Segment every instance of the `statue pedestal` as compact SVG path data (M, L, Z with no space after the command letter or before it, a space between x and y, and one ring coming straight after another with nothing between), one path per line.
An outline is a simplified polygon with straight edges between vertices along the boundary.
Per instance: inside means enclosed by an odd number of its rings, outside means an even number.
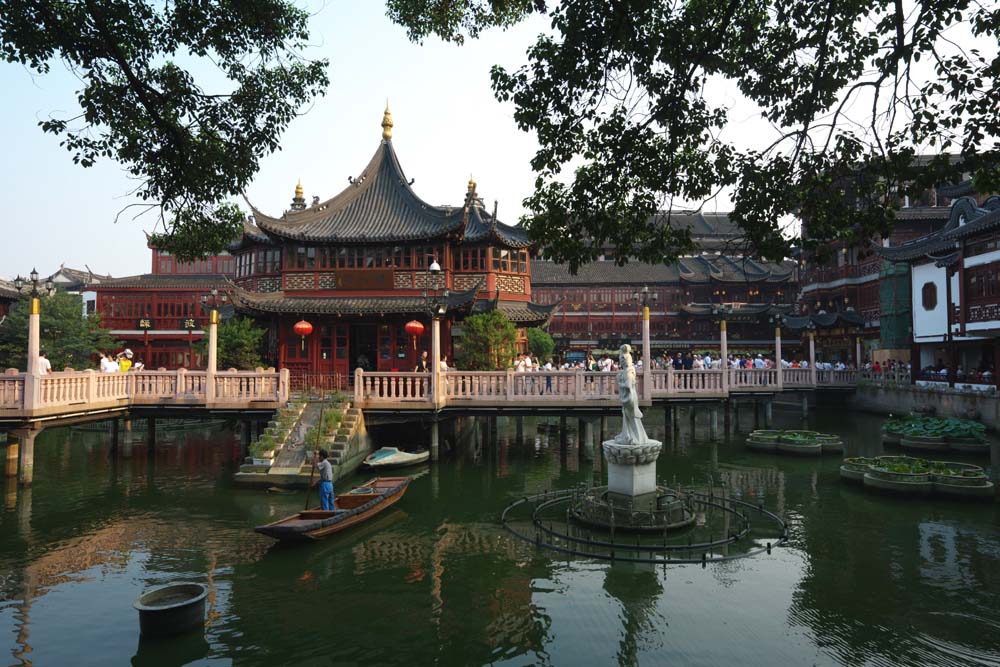
M649 509L655 506L657 489L656 478L656 461L662 445L659 441L649 440L640 445L621 444L614 440L604 441L602 446L607 463L608 477L608 501L616 505L623 506L631 505L635 509Z

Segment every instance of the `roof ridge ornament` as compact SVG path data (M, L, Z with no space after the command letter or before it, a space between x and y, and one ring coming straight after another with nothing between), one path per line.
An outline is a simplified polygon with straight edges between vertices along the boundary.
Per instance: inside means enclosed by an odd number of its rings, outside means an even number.
M382 138L385 140L391 140L392 136L392 129L394 125L389 106L388 100L386 100L386 105L381 125L383 129L382 134Z

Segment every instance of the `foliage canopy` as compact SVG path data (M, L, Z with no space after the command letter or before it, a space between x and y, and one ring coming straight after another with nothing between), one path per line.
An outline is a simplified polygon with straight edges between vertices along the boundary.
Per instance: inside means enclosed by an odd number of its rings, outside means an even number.
M417 42L432 34L459 44L489 28L509 26L533 14L548 14L552 26L528 49L527 64L513 71L495 65L491 79L497 99L513 103L518 127L534 133L540 146L531 163L537 175L525 225L550 258L576 266L595 259L601 245L614 244L619 263L631 257L658 264L692 250L689 232L648 223L655 211L675 209L674 202L705 202L727 188L734 200L732 219L744 229L746 248L765 258L782 260L798 242L818 254L830 239L858 243L889 232L901 194L914 196L932 184L956 181L956 174L971 173L979 193L1000 190L997 137L1000 132L1000 68L995 35L1000 31L1000 4L970 0L756 0L388 0L389 14ZM774 142L726 133L734 111L710 91L726 85L738 91L774 129ZM794 213L808 223L808 239L798 239L781 228L781 221ZM915 154L954 153L952 157L916 161Z
M223 321L218 325L217 336L217 365L219 369L234 368L241 370L252 370L263 365L261 353L266 330L255 325L251 318L241 317L235 317ZM203 356L207 356L207 335L198 343Z
M120 352L120 344L111 336L109 331L101 327L99 314L84 317L80 295L57 292L51 297L41 298L40 327L40 351L46 353L53 371L59 371L66 367L82 370L95 368L94 357L101 352ZM27 368L28 327L30 307L30 299L23 299L13 304L6 318L0 325L0 368L14 367L23 370Z
M458 355L458 365L464 370L473 370L490 371L507 369L516 353L516 331L514 326L500 310L494 310L489 312L469 316L463 320L461 343Z
M528 350L537 357L539 361L543 363L552 357L555 347L555 343L551 335L542 329L535 327L531 327L527 331Z
M61 60L82 82L76 98L81 112L73 117L51 117L39 123L44 132L57 135L76 163L88 168L101 158L116 159L139 183L134 194L150 208L159 209L163 231L152 238L153 245L187 259L222 251L241 229L242 214L235 205L221 203L243 192L259 167L260 158L278 149L280 135L302 107L323 92L327 86L326 61L308 61L298 53L308 40L308 13L286 0L201 1L105 0L5 0L0 16L0 58L46 75L54 61ZM212 77L198 70L206 65L217 67L221 76Z

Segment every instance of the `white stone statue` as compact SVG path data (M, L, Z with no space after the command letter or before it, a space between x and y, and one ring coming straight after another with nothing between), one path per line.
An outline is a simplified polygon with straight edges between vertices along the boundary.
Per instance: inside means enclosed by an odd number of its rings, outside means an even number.
M639 399L637 391L637 384L636 371L632 361L631 347L627 344L621 346L619 357L619 367L617 378L622 409L622 431L615 437L614 442L621 445L644 445L648 443L649 439L645 431L641 420L643 416L639 408Z

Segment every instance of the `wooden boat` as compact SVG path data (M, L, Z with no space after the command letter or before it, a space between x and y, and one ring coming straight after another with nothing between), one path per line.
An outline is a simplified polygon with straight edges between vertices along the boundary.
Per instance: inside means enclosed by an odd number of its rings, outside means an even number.
M371 479L363 485L335 497L335 510L306 510L272 523L256 527L255 531L280 541L315 541L344 530L372 518L396 503L404 494L411 480L407 477L383 477Z
M395 447L383 447L368 456L364 461L364 464L372 468L385 468L398 467L426 462L429 458L430 452L426 450L412 453L402 451Z

